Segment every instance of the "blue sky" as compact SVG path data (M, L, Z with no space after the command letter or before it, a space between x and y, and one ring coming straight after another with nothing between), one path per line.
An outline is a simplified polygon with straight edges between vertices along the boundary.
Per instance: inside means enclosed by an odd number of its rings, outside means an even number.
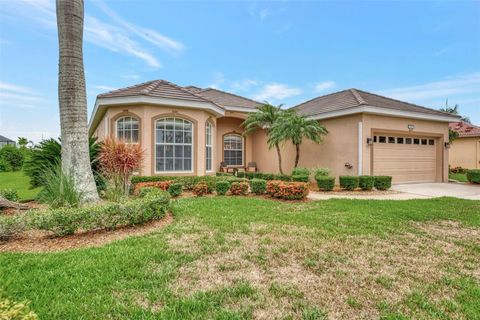
M85 1L84 59L86 74L89 115L97 94L114 89L154 79L165 79L181 85L211 86L263 101L291 106L316 96L353 87L436 108L443 107L448 97L450 105L459 104L461 112L480 125L480 2L442 1L373 1L300 2L296 1L189 2L183 1ZM0 134L15 138L22 135L36 141L44 137L59 136L57 89L58 53L54 2L49 0L0 0Z

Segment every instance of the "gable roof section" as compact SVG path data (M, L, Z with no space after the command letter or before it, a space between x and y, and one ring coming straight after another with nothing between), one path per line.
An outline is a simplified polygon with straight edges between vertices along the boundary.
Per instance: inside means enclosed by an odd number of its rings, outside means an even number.
M3 142L14 143L16 142L4 136L0 135L0 142Z
M410 116L414 117L416 115L421 118L443 121L455 121L459 118L446 112L440 111L398 100L356 89L349 89L338 92L318 97L298 105L294 107L299 113L314 118L326 118L330 114L336 114L340 115L348 113L377 113L375 112L386 114L390 113L397 116Z
M456 131L459 135L459 137L480 137L480 127L478 126L473 125L469 123L461 121L457 122L453 122L449 124L451 130Z
M212 101L225 107L229 109L228 107L237 107L255 109L262 104L257 101L227 92L212 88L208 88L197 92L197 94L208 100Z

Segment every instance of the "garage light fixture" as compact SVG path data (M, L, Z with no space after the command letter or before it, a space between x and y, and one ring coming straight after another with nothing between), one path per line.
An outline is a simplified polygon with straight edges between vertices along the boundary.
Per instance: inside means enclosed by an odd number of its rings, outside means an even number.
M446 149L449 149L451 145L450 142L445 142L445 144L444 144Z
M408 124L407 126L409 130L409 131L413 131L415 129L415 125L411 124Z
M373 143L373 139L369 137L367 139L367 143L368 145L372 145Z

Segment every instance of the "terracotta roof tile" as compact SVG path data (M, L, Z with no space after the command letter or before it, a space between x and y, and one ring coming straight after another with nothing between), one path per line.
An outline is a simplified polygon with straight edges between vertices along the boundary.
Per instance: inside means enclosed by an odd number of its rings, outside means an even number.
M207 99L219 104L223 106L231 106L251 108L255 108L261 105L261 103L248 98L243 97L238 95L212 88L208 88L197 93L199 95Z
M471 124L466 122L461 121L459 122L453 122L449 124L451 130L458 132L460 138L461 137L480 137L480 127Z

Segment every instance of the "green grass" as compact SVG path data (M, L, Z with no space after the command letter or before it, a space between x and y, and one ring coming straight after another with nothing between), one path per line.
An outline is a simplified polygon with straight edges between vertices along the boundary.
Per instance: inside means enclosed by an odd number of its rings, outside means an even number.
M0 188L9 188L16 189L19 195L21 201L34 200L39 192L40 192L41 188L30 189L30 182L29 177L25 175L23 171L17 171L15 172L0 172Z
M449 175L449 179L455 180L461 182L468 182L468 180L466 174L456 173L450 173Z
M408 201L384 201L336 200L290 203L243 197L202 197L176 200L173 205L175 220L173 224L153 234L119 241L100 247L57 253L38 254L0 253L0 289L16 300L30 300L32 309L43 319L249 319L253 318L326 319L330 315L339 318L376 318L379 314L387 319L446 319L453 318L480 319L480 285L475 275L480 259L480 245L478 236L480 227L480 202L448 198Z

